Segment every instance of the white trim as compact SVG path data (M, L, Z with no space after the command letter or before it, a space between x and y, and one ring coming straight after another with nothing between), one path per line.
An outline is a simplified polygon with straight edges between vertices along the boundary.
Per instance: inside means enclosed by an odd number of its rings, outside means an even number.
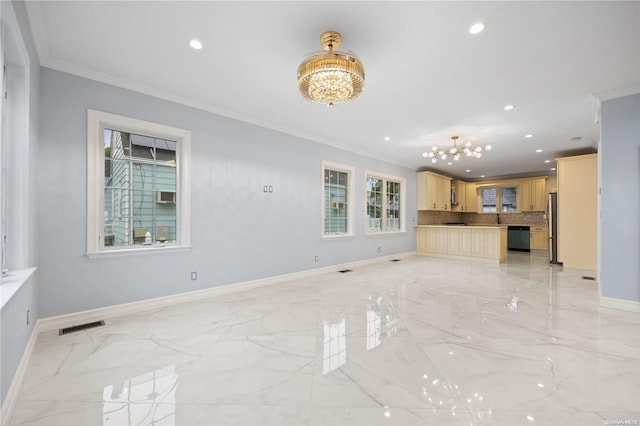
M7 276L1 278L0 283L0 312L25 283L29 280L36 270L37 268L34 267L20 270L11 270Z
M0 425L6 425L11 418L24 380L24 376L39 335L41 330L39 328L39 319L34 326L15 373L2 405L0 412Z
M597 100L601 101L605 101L636 94L640 93L640 84L635 84L628 86L596 93L593 95Z
M322 200L321 205L321 239L332 239L350 237L355 236L355 224L354 220L355 200L355 167L338 163L322 160L321 187ZM324 177L326 169L329 169L348 173L347 196L347 205L348 209L347 218L347 232L343 234L325 234L326 195Z
M600 296L600 307L620 310L638 313L640 313L640 301L636 301L614 298Z
M104 154L102 141L104 129L108 128L130 132L142 135L163 138L177 141L176 159L179 197L178 195L177 223L179 243L171 248L189 249L191 242L191 178L190 174L191 162L191 132L187 130L99 111L88 109L87 114L87 256L91 258L103 256L115 256L144 251L146 254L166 250L171 247L137 247L108 250L101 248L101 240L103 225L104 200L102 196L104 183Z
M365 170L364 189L365 198L364 219L364 232L366 236L379 235L397 235L406 232L406 185L406 178L398 176L390 175L369 170ZM390 181L400 183L401 187L400 200L400 205L401 213L400 222L401 228L397 231L385 231L377 232L369 230L368 223L369 219L367 209L366 210L368 188L367 181L369 177L382 179L385 182ZM386 184L383 189L383 208L385 211L384 219L386 219Z
M29 167L30 133L30 96L31 90L30 69L31 63L15 12L11 2L2 2L3 12L1 30L2 50L2 62L11 72L7 72L5 89L9 94L13 94L13 105L15 109L11 111L5 110L5 114L10 114L10 118L7 123L6 135L12 142L12 149L5 149L5 157L7 176L7 180L5 201L7 206L7 220L5 226L13 232L7 232L7 245L9 249L5 251L5 267L20 269L26 268L28 264L30 233L28 220L31 200L30 181L31 172Z
M41 332L55 330L61 328L120 316L192 301L198 301L203 299L257 288L312 277L330 272L334 272L344 269L351 269L394 259L405 258L415 255L415 252L402 253L356 261L342 264L308 270L226 285L172 295L89 310L39 319L37 324Z
M135 248L125 249L112 249L91 253L87 252L86 254L88 258L92 259L99 258L118 257L123 256L152 254L163 253L172 253L190 251L191 246L176 245L170 246L159 246L158 245L151 247L142 247L136 246Z

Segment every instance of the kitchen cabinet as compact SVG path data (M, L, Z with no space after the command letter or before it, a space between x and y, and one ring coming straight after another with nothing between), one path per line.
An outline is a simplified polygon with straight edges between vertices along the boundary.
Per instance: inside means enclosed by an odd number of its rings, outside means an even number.
M557 243L558 261L563 263L565 268L585 269L592 271L597 271L598 217L598 164L597 153L557 159L558 180ZM624 205L618 206L605 206L612 209L625 209ZM637 152L628 154L637 157ZM620 242L621 246L625 244L624 240ZM634 238L632 233L628 238ZM633 257L630 252L630 261Z
M530 249L535 250L548 250L548 227L544 226L531 226L530 229Z
M465 212L478 212L478 206L477 187L475 183L466 183L465 187L466 191L465 202Z
M427 233L426 231L427 239L427 252L430 253L437 253L437 228L427 228Z
M447 229L447 253L453 255L459 254L459 228L453 229Z
M443 211L451 211L450 201L451 187L451 178L430 172L421 172L417 174L417 204L418 210Z
M456 204L451 204L451 211L458 212L464 212L468 211L466 204L467 195L466 188L466 183L462 181L457 180L451 182L452 192L455 191Z
M472 257L484 257L485 253L484 230L475 228L477 229L472 229Z
M457 226L435 225L418 225L416 251L419 254L442 257L455 258L467 258L485 261L500 262L506 260L507 250L507 230L506 226L499 227L495 226Z
M447 254L448 252L448 230L445 226L444 228L437 228L437 253L443 254Z
M472 252L471 245L472 247L472 236L471 229L467 227L468 228L460 228L459 233L459 254L462 256L471 256Z
M419 252L427 252L427 229L425 228L417 228L416 233L416 251Z
M518 186L519 190L518 199L519 211L523 212L538 211L546 211L546 178L535 178L521 181Z

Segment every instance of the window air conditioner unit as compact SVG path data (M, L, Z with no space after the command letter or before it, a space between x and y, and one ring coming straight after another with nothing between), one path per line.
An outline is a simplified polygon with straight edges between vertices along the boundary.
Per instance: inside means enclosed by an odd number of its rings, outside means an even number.
M339 209L343 209L346 207L346 203L344 202L332 202L331 204L331 208L336 210Z
M176 203L176 193L174 192L158 191L156 193L156 203Z

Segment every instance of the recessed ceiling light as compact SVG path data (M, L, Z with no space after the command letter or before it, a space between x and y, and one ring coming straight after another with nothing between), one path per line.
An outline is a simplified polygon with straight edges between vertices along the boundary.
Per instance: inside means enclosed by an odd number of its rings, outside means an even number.
M446 163L449 165L450 165L454 164L451 162Z
M525 138L532 138L533 136L533 134L527 134L526 133Z
M202 44L199 40L193 39L189 42L189 44L193 49L198 50L202 49L203 45Z
M545 160L545 163L549 163L552 161L550 160Z
M479 176L482 178L483 178L486 176L484 175Z
M514 105L508 104L510 105L506 105L504 108L505 111L513 110L514 109Z
M467 169L466 172L468 173L472 170L469 169Z
M384 137L385 142L386 141L389 141L391 138L388 136Z
M543 151L542 149L538 149L537 148L536 153L539 153Z
M477 34L481 32L486 28L486 24L483 22L476 22L478 23L474 23L469 29L469 33L472 34Z
M555 166L554 168L552 168L549 170L555 171L556 170Z

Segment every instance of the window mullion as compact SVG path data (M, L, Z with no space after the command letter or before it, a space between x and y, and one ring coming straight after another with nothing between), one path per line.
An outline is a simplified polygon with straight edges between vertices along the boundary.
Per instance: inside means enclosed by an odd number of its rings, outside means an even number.
M382 222L381 231L386 233L387 229L387 181L383 179L381 179L382 183L382 211L381 218Z

